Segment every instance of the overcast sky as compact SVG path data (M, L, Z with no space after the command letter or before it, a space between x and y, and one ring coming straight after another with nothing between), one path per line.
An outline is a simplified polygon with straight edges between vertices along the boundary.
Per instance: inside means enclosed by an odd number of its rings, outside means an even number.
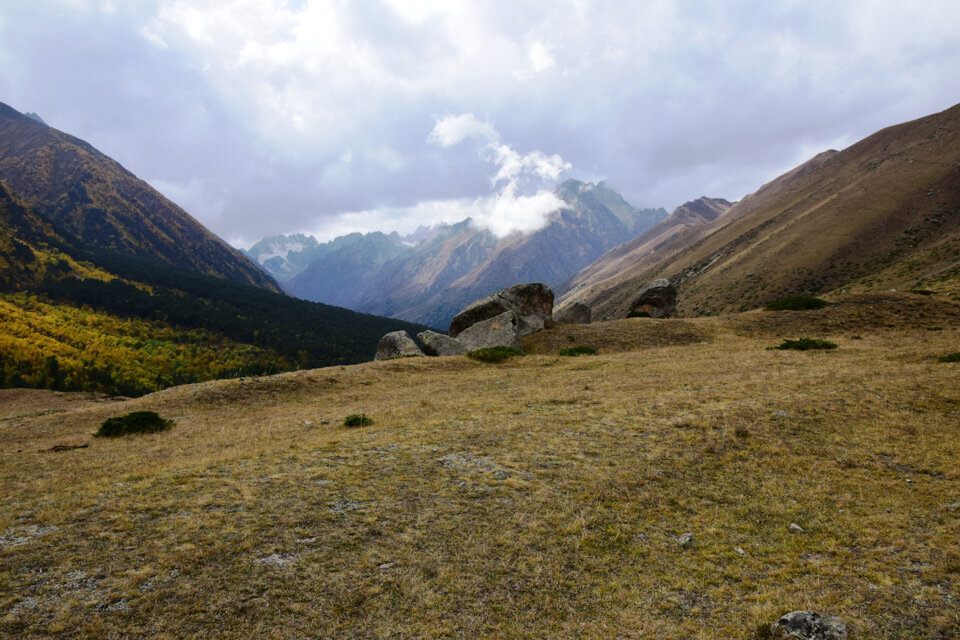
M844 147L882 127L936 112L960 102L960 3L955 0L650 1L538 0L209 0L3 0L0 4L0 100L22 111L35 111L49 124L90 142L166 194L227 241L244 246L273 233L314 232L322 239L353 230L411 230L420 224L473 216L497 232L534 226L555 203L548 189L562 179L604 180L636 206L670 208L701 195L736 199L823 149Z

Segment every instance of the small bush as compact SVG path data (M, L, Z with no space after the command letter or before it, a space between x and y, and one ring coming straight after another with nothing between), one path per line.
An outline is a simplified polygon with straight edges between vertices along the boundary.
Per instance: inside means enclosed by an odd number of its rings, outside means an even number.
M960 352L955 352L938 358L939 362L943 363L960 362Z
M797 340L792 340L786 339L778 346L769 348L775 350L816 350L833 349L838 348L836 344L827 340L806 338L801 338Z
M513 356L520 356L525 355L523 351L514 347L504 346L489 347L469 351L466 355L470 358L484 362L493 363L499 363Z
M646 311L639 310L637 311L633 311L628 314L627 318L647 318L652 317L650 313Z
M101 423L99 430L95 433L95 437L114 437L137 433L153 433L163 431L173 426L173 421L161 418L155 411L136 411L120 417L109 418Z
M750 431L746 427L742 426L737 426L734 431L734 436L740 439L747 439L750 435Z
M908 292L915 294L927 296L935 295L935 292L931 290L925 289L912 289Z
M356 427L372 425L374 421L363 413L360 414L352 414L346 417L344 421L344 426L349 427Z
M561 349L559 351L559 355L564 356L594 355L598 352L596 348L589 346L582 345Z
M793 310L798 311L824 308L830 304L823 299L807 296L792 296L775 300L767 304L765 309L770 311Z

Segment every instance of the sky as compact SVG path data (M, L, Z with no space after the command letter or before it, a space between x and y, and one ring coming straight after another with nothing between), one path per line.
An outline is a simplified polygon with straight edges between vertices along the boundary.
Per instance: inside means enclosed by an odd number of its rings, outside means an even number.
M735 200L828 147L841 149L879 129L948 108L960 100L960 3L955 0L801 0L710 1L486 0L3 0L0 4L0 100L21 111L38 113L48 124L90 142L165 194L225 240L242 247L274 233L308 232L323 240L352 231L412 231L419 225L470 217L499 234L534 228L559 204L550 189L561 180L605 181L635 206L672 208L703 195Z

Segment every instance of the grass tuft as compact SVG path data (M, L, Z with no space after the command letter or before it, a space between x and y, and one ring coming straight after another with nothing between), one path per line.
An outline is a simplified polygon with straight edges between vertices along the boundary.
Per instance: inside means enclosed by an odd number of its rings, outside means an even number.
M596 355L597 349L593 347L584 345L580 345L559 350L559 355L564 356Z
M349 427L353 427L368 426L373 424L373 419L362 413L360 414L352 414L347 416L344 421L344 426Z
M960 352L955 352L938 358L939 362L943 363L960 362Z
M94 435L98 437L115 437L138 433L153 433L166 430L173 426L173 421L161 418L155 411L136 411L120 417L110 418L102 422L98 430Z
M774 350L820 350L833 349L837 348L837 344L823 339L801 338L797 340L786 339L778 346L768 348Z
M765 306L766 310L774 311L791 310L800 311L805 310L822 309L830 304L826 301L819 298L807 296L791 296L772 301Z
M523 351L514 347L504 346L489 347L469 351L466 355L470 358L484 362L493 363L499 363L511 357L525 355Z

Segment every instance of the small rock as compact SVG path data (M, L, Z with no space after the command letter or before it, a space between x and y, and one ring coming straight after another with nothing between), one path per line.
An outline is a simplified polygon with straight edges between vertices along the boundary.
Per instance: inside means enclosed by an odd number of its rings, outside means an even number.
M386 562L388 563L379 564L378 569L383 570L387 570L395 566L395 562Z
M849 634L846 625L837 617L823 617L813 611L794 611L783 616L771 626L771 633L774 638L781 640L848 640Z
M684 549L688 549L694 547L694 536L692 532L688 532L683 534L676 539L677 544Z
M743 556L747 553L740 547L735 547L734 550L738 555Z
M788 528L791 533L795 533L800 534L805 533L804 529L796 523L791 523Z
M951 511L955 511L960 510L960 501L958 501L947 504L944 508Z

